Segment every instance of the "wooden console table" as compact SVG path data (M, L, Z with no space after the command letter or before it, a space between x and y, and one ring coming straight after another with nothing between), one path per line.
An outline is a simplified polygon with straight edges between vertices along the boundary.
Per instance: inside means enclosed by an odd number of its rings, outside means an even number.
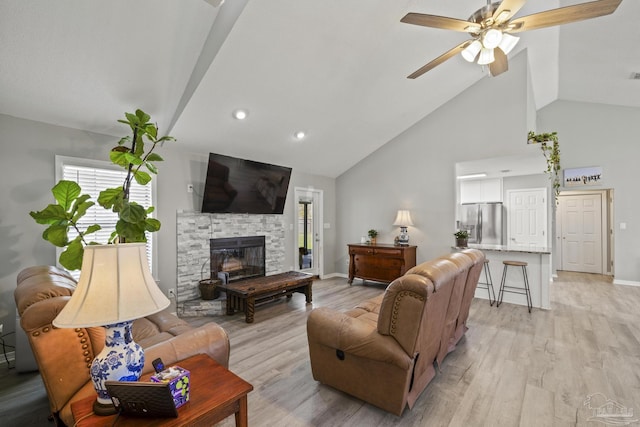
M290 298L294 292L304 293L306 298L306 303L311 303L312 299L312 289L313 275L292 271L283 273L237 281L223 285L219 285L220 289L225 291L227 295L226 306L227 314L230 315L237 311L243 311L245 314L245 319L248 324L254 321L255 304L261 302L271 300L283 296Z
M247 394L253 390L253 386L228 370L207 355L201 354L179 361L174 364L190 371L190 401L177 409L178 413L178 418L144 418L121 415L115 425L119 427L132 426L209 426L219 422L231 415L235 414L236 427L244 427L248 426L247 408ZM101 416L92 414L95 396L91 396L71 404L72 413L78 427L104 427L113 426L117 415ZM141 376L141 381L148 381L152 373Z
M349 265L349 279L348 283L351 284L356 277L365 280L384 282L388 283L405 274L405 272L416 265L416 246L399 246L387 244L349 244L348 247L350 260Z

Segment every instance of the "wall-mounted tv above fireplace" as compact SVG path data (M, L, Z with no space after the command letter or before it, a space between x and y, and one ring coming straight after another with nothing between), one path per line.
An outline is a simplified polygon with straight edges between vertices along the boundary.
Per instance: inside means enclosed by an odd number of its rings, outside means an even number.
M202 212L213 213L283 214L283 212L291 174L291 168L248 160L212 153L210 153L202 205Z

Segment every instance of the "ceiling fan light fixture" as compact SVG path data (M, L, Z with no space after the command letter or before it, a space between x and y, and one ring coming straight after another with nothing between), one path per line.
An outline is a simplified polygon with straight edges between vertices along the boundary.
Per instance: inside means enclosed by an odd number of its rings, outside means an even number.
M493 49L483 48L481 49L479 58L477 62L480 65L486 65L491 63L494 62L495 58Z
M474 62L475 59L482 48L482 44L479 40L475 40L467 46L461 53L462 57L467 61L470 62Z
M506 54L510 54L508 53L515 47L518 42L520 38L506 33L503 33L501 42L500 43L498 47Z
M499 45L502 40L503 36L502 31L492 28L485 32L482 38L482 43L485 48L489 49L493 49L499 46Z

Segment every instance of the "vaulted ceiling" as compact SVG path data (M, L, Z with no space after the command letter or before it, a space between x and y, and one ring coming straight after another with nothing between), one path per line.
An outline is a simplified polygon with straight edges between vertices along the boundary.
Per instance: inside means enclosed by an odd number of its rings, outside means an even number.
M125 112L140 108L151 114L163 132L172 134L184 150L202 153L214 152L284 165L311 173L335 177L482 78L488 78L487 71L456 56L414 81L405 76L467 38L465 34L399 23L408 11L467 19L472 12L486 4L481 0L448 1L444 0L228 0L219 6L220 0L1 0L0 7L0 113L67 127L120 136L127 133L115 122ZM587 21L524 33L511 57L527 49L537 109L559 98L640 108L640 80L631 79L632 73L640 71L640 1L624 0L614 14ZM522 16L584 1L530 0L516 16ZM248 119L239 122L231 113L240 108L248 110ZM300 129L308 135L298 142L292 134Z

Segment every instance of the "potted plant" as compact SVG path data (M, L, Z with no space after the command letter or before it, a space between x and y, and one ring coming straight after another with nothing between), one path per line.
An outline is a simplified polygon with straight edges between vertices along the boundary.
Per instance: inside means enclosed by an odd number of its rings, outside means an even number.
M454 233L454 235L456 239L456 247L467 247L469 234L467 230L458 230L458 231Z
M370 244L376 244L376 239L378 234L377 230L373 229L370 229L368 232L368 236L370 240Z
M115 229L109 239L109 243L146 242L145 232L154 232L160 229L160 221L149 216L154 210L154 206L144 207L128 199L132 180L141 185L147 185L152 179L151 174L157 174L155 163L164 159L153 151L158 144L176 139L169 136L158 137L157 125L150 123L150 116L138 108L135 113L125 113L125 120L117 120L131 128L132 136L127 136L120 139L117 146L111 149L109 157L112 163L123 168L127 173L122 185L114 188L107 188L100 192L97 202L102 207L117 213L118 219ZM95 203L88 194L83 194L79 185L75 181L61 180L51 189L56 203L50 204L42 210L29 212L35 221L48 226L43 233L43 238L58 247L66 248L59 256L59 263L69 270L77 270L81 268L85 245L98 243L90 240L90 235L101 229L101 224L93 224L84 229L80 229L78 222ZM70 240L69 233L72 229L78 234ZM150 146L145 147L145 142L151 142Z

